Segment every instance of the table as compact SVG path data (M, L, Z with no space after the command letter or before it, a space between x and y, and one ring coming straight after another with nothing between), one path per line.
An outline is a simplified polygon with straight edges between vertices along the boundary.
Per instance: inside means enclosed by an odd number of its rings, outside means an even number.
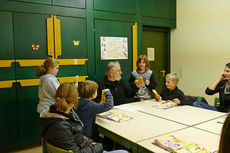
M121 110L117 108L113 108L111 111L118 113L123 113L130 116L134 117L134 119L127 121L125 121L120 123L103 118L99 117L96 118L97 130L101 133L112 139L126 144L127 149L135 150L135 146L133 146L136 142L140 141L156 136L188 127L186 125L180 124L167 120L166 120L153 116L137 111L133 112L129 112L124 110Z
M220 117L216 119L202 123L203 124L199 124L195 126L194 127L207 131L212 132L212 133L220 135L221 133L221 132L223 125L222 123L217 123L220 121L221 121L225 120L226 116L222 117Z
M125 147L129 149L134 153L138 152L142 153L147 152L167 152L162 149L158 147L151 144L155 137L163 135L173 135L185 141L189 142L193 142L201 145L206 147L209 151L214 151L218 149L219 142L220 132L222 125L217 123L215 123L227 114L223 113L199 108L186 105L182 106L177 106L167 109L160 109L152 107L153 105L153 100L147 100L149 101L136 102L122 105L114 107L111 111L114 111L118 113L123 113L130 116L132 116L135 118L132 120L119 123L98 117L96 119L97 130L101 133L117 142L121 144Z
M154 100L147 100L149 101L145 101L132 103L128 104L130 105L138 107L139 107L141 112L145 113L162 118L176 122L182 124L189 126L194 126L201 123L205 122L209 120L215 119L226 115L226 113L219 112L205 109L195 107L187 105L180 106L176 106L171 108L165 109L160 109L152 107L153 105Z
M172 135L184 141L192 143L196 143L206 148L207 150L212 152L218 150L220 136L212 133L201 130L191 127L184 129L176 131L165 135ZM153 143L155 139L153 138L151 138L146 140L138 142L137 144L138 144L140 149L139 152L153 152L153 151L157 153L170 153L166 151L157 146L152 144L152 141Z

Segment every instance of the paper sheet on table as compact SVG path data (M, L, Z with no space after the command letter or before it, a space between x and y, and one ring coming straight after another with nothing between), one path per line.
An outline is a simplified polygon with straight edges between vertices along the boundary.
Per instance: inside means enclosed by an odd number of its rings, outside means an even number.
M119 105L121 106L117 106L117 108L123 110L131 112L135 112L139 110L141 110L141 108L136 106L126 105Z

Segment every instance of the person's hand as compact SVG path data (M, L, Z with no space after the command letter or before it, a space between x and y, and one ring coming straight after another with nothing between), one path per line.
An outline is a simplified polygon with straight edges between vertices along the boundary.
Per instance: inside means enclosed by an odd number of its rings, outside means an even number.
M220 81L224 80L226 76L225 75L223 72L222 75L220 77Z
M102 92L103 94L107 92L108 91L110 90L108 89L103 89Z
M145 83L147 86L151 83L150 82L149 80L146 80Z
M74 77L74 81L73 85L77 88L78 88L78 75Z
M172 101L178 104L180 104L180 100L177 98L173 99Z

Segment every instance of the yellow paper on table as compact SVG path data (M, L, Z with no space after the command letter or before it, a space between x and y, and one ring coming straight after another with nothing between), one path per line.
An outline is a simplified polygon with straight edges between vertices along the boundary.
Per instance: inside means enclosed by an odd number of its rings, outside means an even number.
M98 114L98 116L108 119L114 121L118 122L127 121L133 119L133 117L126 115L122 113L109 112L106 112Z
M164 101L160 102L155 102L153 103L153 107L161 109L167 109L173 107L177 105L177 103L170 101Z
M177 153L211 153L208 151L203 147L195 143L189 143L175 137L171 135L169 136L161 136L154 139L156 140L152 143L170 152Z

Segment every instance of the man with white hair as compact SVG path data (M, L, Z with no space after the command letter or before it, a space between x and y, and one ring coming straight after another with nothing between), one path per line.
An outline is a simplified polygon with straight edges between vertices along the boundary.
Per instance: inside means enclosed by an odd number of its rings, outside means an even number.
M126 103L125 102L125 98L133 98L133 97L138 90L142 85L143 84L137 83L136 82L136 87L135 85L132 89L127 86L126 85L121 77L122 71L120 65L118 61L114 62L109 62L107 66L106 73L106 75L103 80L102 80L97 84L99 85L98 90L98 95L96 99L97 102L99 102L101 98L102 90L105 89L109 89L113 96L114 101L114 105L118 105Z

